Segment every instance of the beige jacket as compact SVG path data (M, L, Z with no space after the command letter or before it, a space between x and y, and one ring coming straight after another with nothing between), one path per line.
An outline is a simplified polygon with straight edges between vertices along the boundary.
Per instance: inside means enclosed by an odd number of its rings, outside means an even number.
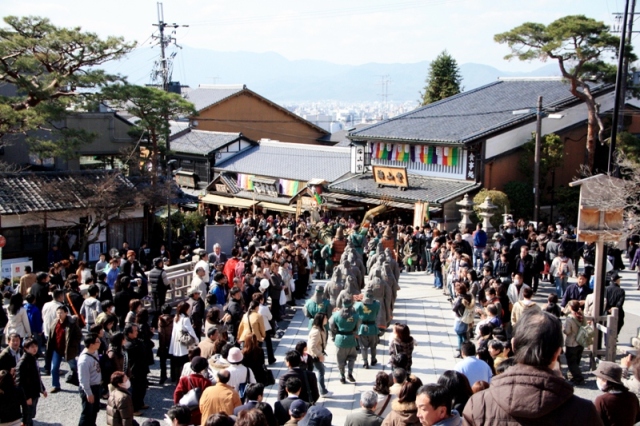
M585 326L587 321L583 321L581 325L572 313L570 314L565 321L563 327L563 332L565 335L565 347L574 347L579 346L576 340L580 325Z
M327 335L326 331L318 329L317 327L313 327L309 332L307 346L307 351L309 355L315 358L318 358L323 355L323 347L326 348L327 344Z
M240 323L238 330L238 341L240 342L244 341L245 336L250 333L254 334L259 342L262 342L266 336L266 332L262 315L257 312L251 312L250 315L244 314ZM250 319L250 324L249 321L249 317Z
M526 298L525 300L521 300L514 304L512 308L511 319L511 324L516 324L519 319L523 316L525 312L530 311L540 311L541 309L539 305L536 302L530 301L530 303L525 303Z

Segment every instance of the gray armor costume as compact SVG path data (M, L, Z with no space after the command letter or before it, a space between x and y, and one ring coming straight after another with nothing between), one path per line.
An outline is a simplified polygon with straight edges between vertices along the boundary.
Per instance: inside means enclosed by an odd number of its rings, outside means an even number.
M334 272L332 279L325 287L324 292L324 298L329 299L331 306L331 312L335 309L337 305L337 300L340 293L344 288L344 284L341 271L337 269Z
M388 247L386 250L385 248L385 253L387 260L390 264L392 272L395 278L396 282L398 282L400 278L400 275L401 271L398 263L393 257L391 250Z
M390 323L392 318L392 300L391 287L382 280L382 271L379 269L374 272L374 276L369 280L365 288L365 294L371 293L373 299L380 302L380 308L376 322L379 327L382 326L386 328Z

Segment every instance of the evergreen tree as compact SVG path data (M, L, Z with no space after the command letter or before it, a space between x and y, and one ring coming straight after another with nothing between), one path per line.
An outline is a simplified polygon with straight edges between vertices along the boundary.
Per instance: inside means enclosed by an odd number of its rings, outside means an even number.
M445 50L437 56L435 60L430 63L429 69L429 73L423 93L421 93L421 102L423 106L457 94L462 91L461 82L462 80L457 63L457 61Z

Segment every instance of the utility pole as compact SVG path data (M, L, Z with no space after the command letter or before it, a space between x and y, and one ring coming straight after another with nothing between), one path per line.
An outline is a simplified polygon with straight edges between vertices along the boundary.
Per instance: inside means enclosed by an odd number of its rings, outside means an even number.
M622 82L622 86L620 96L620 101L622 106L623 106L620 110L618 118L620 130L621 132L624 120L624 107L626 100L626 95L628 83L629 59L625 54L622 72L623 73ZM635 12L636 0L631 0L631 5L629 11L629 17L627 27L626 29L621 26L621 32L627 30L626 38L628 46L631 46L631 43L633 31L633 25L635 16Z
M608 160L608 174L617 174L617 169L614 165L615 146L618 132L621 97L621 95L623 84L623 73L627 27L627 23L629 7L629 0L626 0L623 16L623 23L621 29L621 34L618 55L618 65L616 77L614 100L614 108L612 120L612 126L609 151Z
M541 143L542 121L542 111L543 97L539 95L536 110L536 130L535 141L534 164L534 211L533 218L537 228L539 218L540 200L540 189L539 191L540 176Z
M170 44L174 44L175 46L180 47L176 44L176 40L173 35L165 36L165 28L171 28L176 29L180 27L188 27L188 25L181 25L174 23L169 24L164 21L163 6L162 2L158 2L157 7L158 23L152 25L158 27L159 35L153 35L152 38L158 41L161 51L161 57L159 65L160 70L155 72L156 78L159 73L161 78L163 91L168 91L169 83L171 79L171 68L169 64L169 60L166 56L166 49Z
M152 75L154 80L158 80L158 74L161 78L162 90L168 93L171 79L171 67L169 63L175 55L174 52L168 59L166 55L166 48L173 43L176 47L181 48L176 42L176 38L173 35L178 27L188 27L188 25L179 25L175 23L168 24L164 21L163 4L157 1L157 7L158 23L152 25L158 27L158 35L151 35L160 47L161 53L160 63L156 62L156 69ZM172 167L176 160L169 160L165 154L166 166L167 181L169 186L167 196L167 249L173 256L171 220L171 211ZM167 155L170 150L170 135L168 130L165 135L166 151ZM172 35L165 36L165 28L174 28ZM169 121L169 117L165 115L163 120ZM154 155L158 155L157 151Z

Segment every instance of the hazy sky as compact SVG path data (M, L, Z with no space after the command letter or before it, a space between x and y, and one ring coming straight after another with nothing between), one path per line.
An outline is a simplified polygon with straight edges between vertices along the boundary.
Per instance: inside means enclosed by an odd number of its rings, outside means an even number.
M188 24L190 28L179 28L175 34L180 44L223 51L277 52L289 59L316 59L345 64L382 63L409 63L432 59L445 48L462 64L469 62L484 63L507 71L530 70L542 65L503 60L508 48L493 42L493 35L510 29L526 21L548 23L562 16L579 13L603 21L609 25L615 24L612 13L622 11L624 0L343 0L308 1L265 0L164 0L165 21ZM37 15L49 17L55 24L63 26L79 26L102 35L120 35L148 46L157 18L155 0L113 0L102 2L81 0L24 0L2 2L2 15Z

